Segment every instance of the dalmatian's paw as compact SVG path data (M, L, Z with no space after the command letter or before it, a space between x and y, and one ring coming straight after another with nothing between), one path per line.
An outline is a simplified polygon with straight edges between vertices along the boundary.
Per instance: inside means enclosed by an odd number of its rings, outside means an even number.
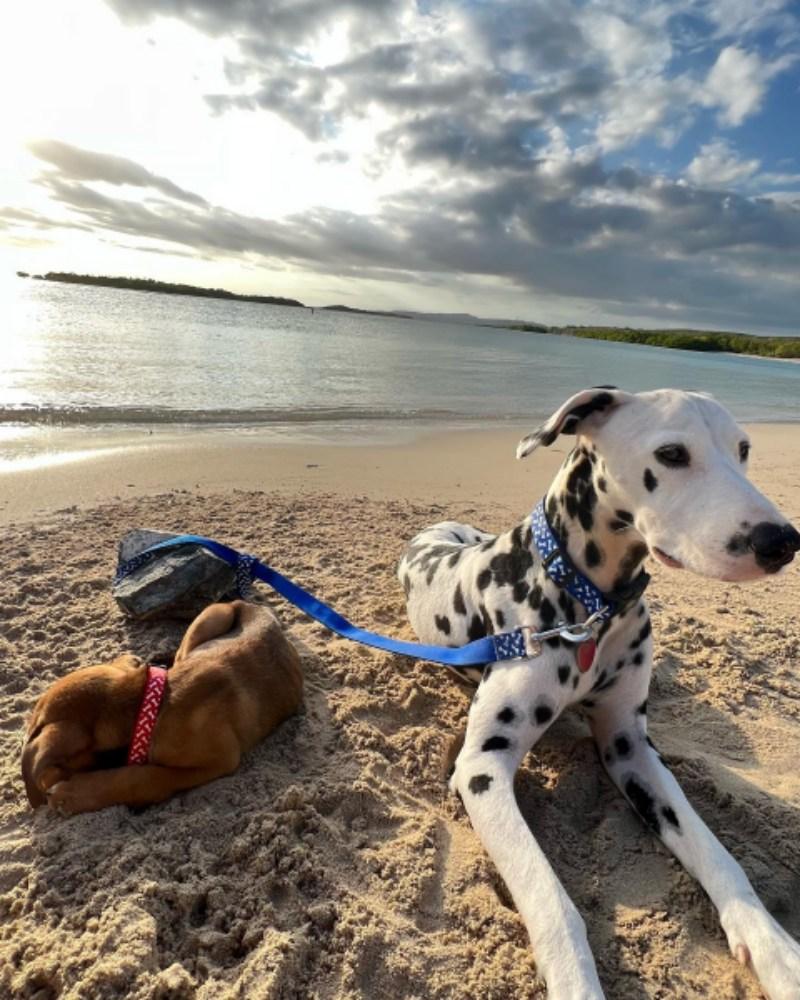
M563 979L558 974L546 977L547 994L547 1000L605 1000L605 996L595 976L591 982L582 977L580 982L576 982L575 976L568 976Z
M734 922L728 922L726 927L729 944L734 957L742 964L752 969L768 1000L800 1000L800 945L792 939L765 909L756 909L751 906L743 909Z
M545 967L540 966L538 970L545 980L548 1000L606 1000L598 978L593 957L588 945L582 946L577 942L573 942L574 947L566 945L562 953Z

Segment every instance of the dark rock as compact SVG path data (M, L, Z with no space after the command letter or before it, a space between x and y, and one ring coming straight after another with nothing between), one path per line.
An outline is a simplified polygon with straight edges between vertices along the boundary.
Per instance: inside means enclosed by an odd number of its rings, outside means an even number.
M112 586L112 595L125 614L136 619L167 618L192 619L210 604L221 599L231 599L236 596L236 576L234 568L201 546L187 544L159 553ZM175 537L175 534L143 529L136 529L126 534L120 542L118 554L118 566L124 564L154 544Z

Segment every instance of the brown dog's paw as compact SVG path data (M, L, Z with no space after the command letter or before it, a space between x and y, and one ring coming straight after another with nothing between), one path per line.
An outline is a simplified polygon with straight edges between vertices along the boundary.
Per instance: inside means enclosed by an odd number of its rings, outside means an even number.
M48 806L60 815L68 816L85 811L89 808L85 803L81 802L81 796L77 793L75 788L69 780L62 780L53 785L45 792Z

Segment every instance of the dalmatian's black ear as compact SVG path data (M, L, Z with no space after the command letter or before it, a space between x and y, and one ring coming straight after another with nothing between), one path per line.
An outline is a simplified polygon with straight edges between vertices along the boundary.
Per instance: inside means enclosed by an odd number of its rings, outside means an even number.
M517 448L516 457L521 460L541 445L550 446L561 433L576 433L580 424L593 414L606 414L614 408L631 399L632 395L610 386L602 386L582 391L572 396L541 426L520 441Z

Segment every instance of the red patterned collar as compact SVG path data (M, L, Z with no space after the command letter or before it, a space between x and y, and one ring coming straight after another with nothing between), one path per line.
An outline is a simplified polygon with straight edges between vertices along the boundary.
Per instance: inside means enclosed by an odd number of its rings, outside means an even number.
M134 728L127 759L127 765L144 764L148 762L150 746L161 703L166 686L167 672L165 668L153 666L147 666L147 679Z

